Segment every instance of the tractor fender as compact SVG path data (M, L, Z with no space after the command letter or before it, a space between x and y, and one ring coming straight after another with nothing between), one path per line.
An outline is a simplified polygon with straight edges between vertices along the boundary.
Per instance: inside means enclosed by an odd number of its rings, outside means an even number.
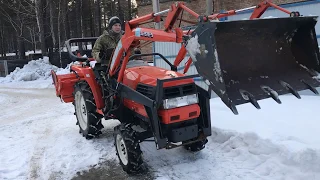
M94 99L97 107L97 109L101 109L104 107L104 103L102 97L102 92L101 87L97 82L95 78L94 72L93 72L92 68L88 67L83 67L71 66L71 71L75 73L77 75L79 79L84 80L88 83L93 94Z

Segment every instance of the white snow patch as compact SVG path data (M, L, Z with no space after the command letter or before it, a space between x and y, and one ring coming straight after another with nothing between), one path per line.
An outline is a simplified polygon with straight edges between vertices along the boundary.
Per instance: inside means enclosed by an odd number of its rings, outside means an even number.
M315 77L313 78L318 79L320 80L320 73L316 73L319 74Z
M216 77L216 81L221 81L219 82L223 83L223 80L221 76L221 70L218 56L217 49L215 49L214 53L216 60L215 64L214 62L214 67L213 71L214 71Z
M269 19L276 18L278 17L272 16L265 16L267 17L263 17L263 19Z
M308 90L299 92L301 96L301 101L292 95L286 95L278 96L282 103L283 104L279 104L270 98L257 102L262 106L260 110L255 109L252 104L249 103L238 106L237 107L239 115L235 115L217 98L211 100L211 111L215 113L211 117L214 126L218 128L233 130L241 133L254 132L259 136L270 140L274 143L284 145L292 151L300 151L308 148L320 150L320 137L315 134L320 134L318 128L320 124L314 114L315 110L320 106L320 97L315 95ZM319 92L320 88L317 89Z
M200 53L201 53L200 50L200 44L198 42L198 35L194 35L196 36L189 39L191 40L189 40L187 45L186 48L193 61L196 62L196 55Z
M50 76L50 71L53 70L58 70L58 68L57 67L50 64L49 61L49 59L50 58L46 57L45 58L37 60L33 60L29 62L22 68L20 69L18 66L16 69L3 79L2 79L0 83L7 82L27 81L41 80L45 80L49 78Z
M4 78L0 78L0 84L3 84L4 86L11 87L21 87L26 88L26 86L28 86L32 88L44 88L53 87L52 85L51 87L52 81L51 74L51 70L54 70L58 75L62 74L66 74L70 73L70 68L72 64L79 64L79 62L73 62L69 64L68 64L66 68L58 68L58 67L51 64L48 57L44 57L43 59L33 60L29 61L28 64L24 65L22 69L18 67L12 72ZM23 82L28 82L26 81L30 81L30 83L25 83Z
M318 162L320 159L320 152L311 149L298 152L291 152L283 146L277 145L267 140L261 139L254 133L240 133L213 128L212 135L208 139L209 141L205 149L198 153L191 153L179 148L171 150L155 150L152 143L143 143L142 149L144 152L145 162L156 170L157 179L170 179L174 180L187 179L238 179L236 180L245 179L266 179L270 180L277 179L316 179L320 177L320 166Z
M79 129L75 124L76 122L73 105L60 102L59 98L55 97L55 93L53 89L39 90L34 90L31 94L27 91L22 91L19 89L13 89L9 92L3 90L0 85L0 104L4 97L7 103L2 105L2 112L0 115L0 149L1 153L0 158L0 179L71 179L79 171L83 171L88 169L95 165L99 168L99 164L109 160L116 161L115 151L113 147L113 138L111 134L113 127L118 124L118 121L104 121L105 128L104 131L104 138L97 139L88 141L78 133Z

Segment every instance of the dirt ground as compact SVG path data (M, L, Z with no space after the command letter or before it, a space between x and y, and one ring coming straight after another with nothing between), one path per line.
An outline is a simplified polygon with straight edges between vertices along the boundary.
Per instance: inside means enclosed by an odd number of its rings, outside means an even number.
M129 175L123 171L120 165L116 162L105 162L105 164L101 167L97 168L93 168L88 171L84 172L78 173L78 175L71 179L74 180L151 180L155 179L155 178L152 172L145 167L145 171L140 174L134 175Z

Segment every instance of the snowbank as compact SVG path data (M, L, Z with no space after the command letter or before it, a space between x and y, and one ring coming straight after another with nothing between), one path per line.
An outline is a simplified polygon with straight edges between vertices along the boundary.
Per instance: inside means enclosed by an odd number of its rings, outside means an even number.
M58 68L58 67L51 64L48 57L44 57L43 59L33 60L29 62L22 68L17 67L15 70L5 77L0 79L0 84L13 83L22 83L25 81L38 81L40 86L44 84L42 83L52 83L51 74L51 70L53 70L58 74L66 74L70 72L70 66L79 62L76 62L68 64L66 68ZM35 85L38 83L34 83Z
M320 166L318 162L320 159L320 152L309 149L299 152L291 152L284 147L274 144L268 140L259 138L255 133L240 133L213 128L212 130L213 134L209 137L209 141L206 147L202 152L193 154L180 149L166 150L162 150L158 151L153 148L151 142L148 148L145 142L143 148L145 160L149 165L157 170L157 175L159 180L165 180L170 179L174 180L187 179L234 179L238 180L243 179L264 179L268 180L283 179L318 179L320 176Z
M8 82L25 81L44 80L49 78L50 76L50 72L52 69L56 71L58 70L58 67L54 66L49 63L49 58L47 57L42 58L44 59L34 60L31 61L22 68L17 67L16 69L3 79L2 78L2 82Z
M271 98L258 101L262 109L258 110L250 103L237 106L240 115L235 115L224 105L219 98L211 99L211 110L212 114L211 117L213 126L218 128L236 131L240 133L251 132L256 132L260 137L272 140L273 143L283 145L292 151L300 151L309 148L320 150L320 140L319 136L315 136L319 131L319 122L316 120L318 116L314 114L316 110L320 105L320 97L316 95L309 90L299 92L301 99L298 99L291 94L278 96L283 104L278 104Z

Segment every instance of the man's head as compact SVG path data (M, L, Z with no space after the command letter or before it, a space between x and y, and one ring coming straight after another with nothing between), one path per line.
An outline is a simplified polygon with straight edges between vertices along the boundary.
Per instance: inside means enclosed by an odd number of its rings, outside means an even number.
M111 18L110 17L109 24L109 30L110 28L113 32L117 33L120 33L121 31L121 22L119 18L115 16Z

